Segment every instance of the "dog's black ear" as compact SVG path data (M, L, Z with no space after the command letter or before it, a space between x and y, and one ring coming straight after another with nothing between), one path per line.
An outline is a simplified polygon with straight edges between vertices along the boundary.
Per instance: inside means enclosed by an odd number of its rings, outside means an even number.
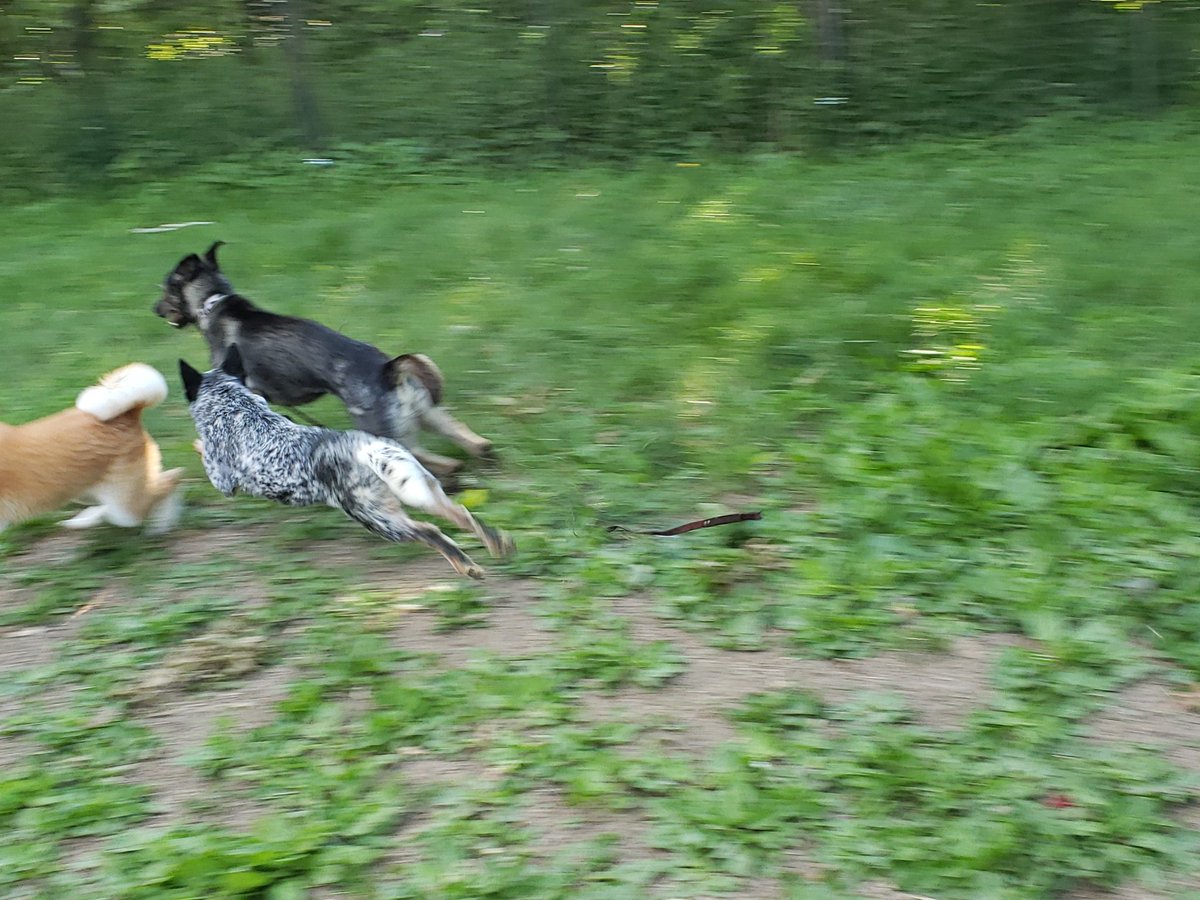
M203 377L201 373L192 367L184 360L180 359L179 364L181 379L183 384L186 397L189 403L193 403L197 398Z
M424 386L429 393L433 404L438 406L442 400L444 380L440 371L430 358L422 354L404 354L388 361L384 367L385 382L394 388L399 386L406 377L413 377Z
M224 373L233 377L244 383L246 375L244 364L240 351L237 344L231 344L228 349L220 367Z
M213 269L219 271L219 265L217 259L217 249L226 243L219 240L213 243L204 254L204 261Z
M203 268L203 263L199 256L195 254L189 254L178 263L174 271L185 280L190 280L196 277Z

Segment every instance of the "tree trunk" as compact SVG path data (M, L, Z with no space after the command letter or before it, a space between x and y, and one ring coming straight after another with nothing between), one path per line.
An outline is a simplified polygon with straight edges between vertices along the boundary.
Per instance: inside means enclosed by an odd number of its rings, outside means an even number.
M79 106L76 117L82 132L74 146L77 159L89 168L100 169L110 164L117 154L116 137L113 131L104 78L101 71L99 50L97 46L94 16L94 0L79 0L71 9L72 40L80 73L77 99Z
M815 17L817 28L819 59L824 66L844 67L846 61L845 29L844 24L846 11L839 0L815 0Z
M1154 14L1155 3L1144 3L1141 8L1130 13L1132 30L1131 51L1131 72L1134 96L1139 109L1146 114L1157 109L1159 96L1158 69L1157 25Z
M304 32L306 18L303 0L285 0L284 6L288 24L288 33L284 43L284 50L287 62L295 112L301 135L306 148L309 152L320 153L325 145L320 114L310 80Z
M830 148L839 144L847 112L845 107L849 93L849 58L846 41L845 26L848 11L845 0L810 0L811 18L816 23L818 84L823 96L814 100L818 104L817 137L819 142Z

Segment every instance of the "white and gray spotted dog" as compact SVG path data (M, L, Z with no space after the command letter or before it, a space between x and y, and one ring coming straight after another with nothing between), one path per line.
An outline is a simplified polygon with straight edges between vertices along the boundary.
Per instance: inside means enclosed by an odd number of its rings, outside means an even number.
M435 525L408 517L405 506L439 515L477 535L493 556L503 556L513 549L510 538L480 522L464 507L449 500L435 477L398 442L359 431L341 431L299 425L271 410L265 400L244 387L245 370L237 346L232 345L220 366L203 374L180 359L180 371L191 414L197 428L205 470L213 486L229 497L239 491L294 506L329 504L378 535L390 541L423 543L441 553L460 574L481 579L483 572L459 546Z

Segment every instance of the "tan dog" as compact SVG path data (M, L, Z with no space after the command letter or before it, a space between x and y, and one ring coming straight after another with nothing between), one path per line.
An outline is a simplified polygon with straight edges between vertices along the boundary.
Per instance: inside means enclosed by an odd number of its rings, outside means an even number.
M141 425L141 410L159 404L167 395L167 384L159 372L146 364L134 363L109 373L79 395L75 407L17 427L0 423L0 528L55 510L71 500L86 498L97 503L62 523L66 527L87 528L105 521L123 527L136 527L149 517L151 533L167 531L177 521L181 505L176 491L183 469L162 472L159 447Z

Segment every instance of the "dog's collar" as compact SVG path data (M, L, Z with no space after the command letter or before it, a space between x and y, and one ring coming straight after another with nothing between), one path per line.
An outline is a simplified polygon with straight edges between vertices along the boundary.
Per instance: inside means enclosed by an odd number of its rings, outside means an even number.
M199 318L201 323L205 323L210 316L216 305L231 295L225 294L214 294L205 299L199 312Z

